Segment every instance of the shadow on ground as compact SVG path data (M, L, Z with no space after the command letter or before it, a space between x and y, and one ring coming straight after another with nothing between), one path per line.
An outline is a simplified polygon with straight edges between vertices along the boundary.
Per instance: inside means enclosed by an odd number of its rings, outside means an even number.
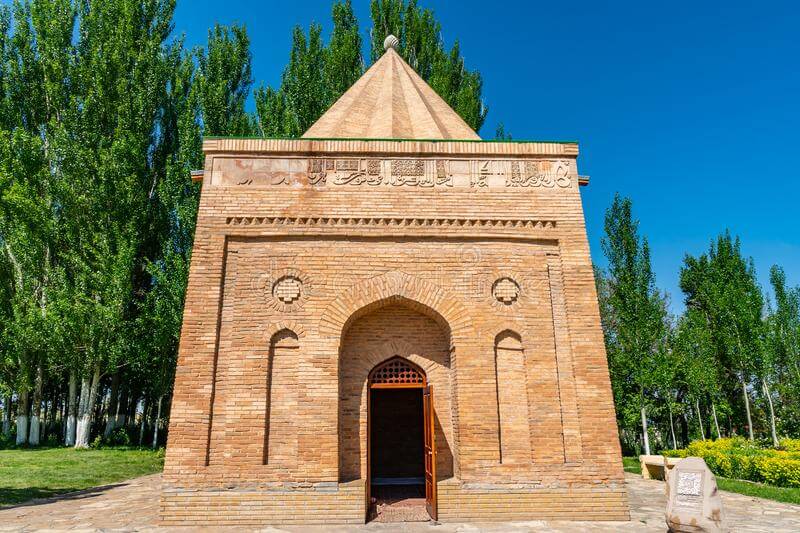
M48 488L32 487L20 488L0 487L0 510L4 510L16 508L46 504L57 501L81 500L95 497L115 488L126 486L127 482L122 482L84 489L66 487L56 488Z

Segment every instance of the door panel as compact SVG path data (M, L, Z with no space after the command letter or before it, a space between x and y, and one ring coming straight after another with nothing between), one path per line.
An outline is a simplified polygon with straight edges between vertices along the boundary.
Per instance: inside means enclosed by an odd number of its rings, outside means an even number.
M424 434L425 472L425 482L426 508L428 512L433 520L438 520L436 472L435 422L433 395L433 386L423 387Z
M372 390L368 388L367 395L367 429L366 433L367 437L366 469L365 494L365 523L369 521L370 517L372 504L371 501L371 436L372 413L371 402Z

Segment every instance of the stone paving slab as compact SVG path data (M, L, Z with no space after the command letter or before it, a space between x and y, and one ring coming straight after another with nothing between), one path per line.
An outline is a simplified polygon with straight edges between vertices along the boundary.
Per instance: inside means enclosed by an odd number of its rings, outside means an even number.
M0 532L58 531L83 532L149 532L160 533L198 531L214 532L249 531L242 528L163 528L158 526L158 504L161 480L160 475L151 475L110 485L0 509ZM374 522L363 526L329 526L270 528L255 529L250 531L275 532L338 532L347 533L379 531L404 532L464 533L483 532L628 532L666 532L664 517L666 502L663 481L644 480L634 474L625 474L633 519L629 522L577 522L541 521L490 523L433 524L428 523L391 524ZM800 531L800 506L791 505L722 491L723 508L731 532L767 532L784 533Z

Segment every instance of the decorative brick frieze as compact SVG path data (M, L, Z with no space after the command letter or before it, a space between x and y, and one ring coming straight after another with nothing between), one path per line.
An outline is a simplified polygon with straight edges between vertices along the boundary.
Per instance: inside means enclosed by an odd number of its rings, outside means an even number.
M233 226L293 226L316 227L390 227L475 228L517 228L540 229L552 229L556 227L556 221L552 220L484 218L422 218L400 217L226 217L226 224Z
M219 156L211 157L211 185L216 186L257 188L262 187L345 187L362 186L371 187L470 188L474 189L497 188L526 188L567 189L577 183L578 178L572 159L537 158L533 159L462 159L430 158L426 159L404 158L400 159L360 157L341 158L242 157Z

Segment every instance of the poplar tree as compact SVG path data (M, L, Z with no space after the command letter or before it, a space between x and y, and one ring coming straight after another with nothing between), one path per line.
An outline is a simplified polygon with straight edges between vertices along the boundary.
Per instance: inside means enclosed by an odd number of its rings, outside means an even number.
M644 454L650 454L650 442L648 428L648 412L663 382L664 364L667 347L667 316L665 299L655 287L655 278L651 267L648 241L639 235L638 221L633 218L631 200L617 195L605 216L605 236L602 241L602 248L609 262L602 292L606 299L603 306L606 316L604 331L613 388L623 419L630 425L638 415L641 423Z
M786 416L781 417L784 430L792 434L798 434L800 418L800 286L794 287L787 286L784 269L774 264L770 271L770 282L775 299L774 311L767 318L767 334L766 349L769 354L765 366L776 385L776 391L781 400L781 407Z
M318 25L293 31L293 47L279 87L258 90L255 116L245 109L252 85L250 41L243 26L214 26L204 47L187 50L182 38L171 38L175 0L17 0L10 6L0 6L0 386L4 434L11 433L11 404L16 407L17 443L36 446L47 430L40 421L59 404L65 408L57 423L66 445L86 447L97 428L110 439L120 426L130 432L132 419L140 413L140 442L153 419L153 444L159 444L159 421L168 415L200 187L191 181L190 172L203 167L202 137L239 135L299 136L365 71L359 27L349 0L332 4L333 31L327 44ZM447 101L456 102L465 88L458 49L451 55L442 52L437 21L414 5L408 12L409 35L416 35L415 63L438 90L452 92Z
M754 432L750 396L748 388L757 370L757 365L761 352L764 332L762 318L764 306L763 296L756 280L755 271L752 259L745 259L741 253L739 238L735 239L727 232L717 237L711 244L708 252L698 257L686 256L680 275L680 286L685 295L685 302L688 309L694 309L704 316L716 353L716 364L727 372L728 377L739 383L746 416L749 440L754 440Z

